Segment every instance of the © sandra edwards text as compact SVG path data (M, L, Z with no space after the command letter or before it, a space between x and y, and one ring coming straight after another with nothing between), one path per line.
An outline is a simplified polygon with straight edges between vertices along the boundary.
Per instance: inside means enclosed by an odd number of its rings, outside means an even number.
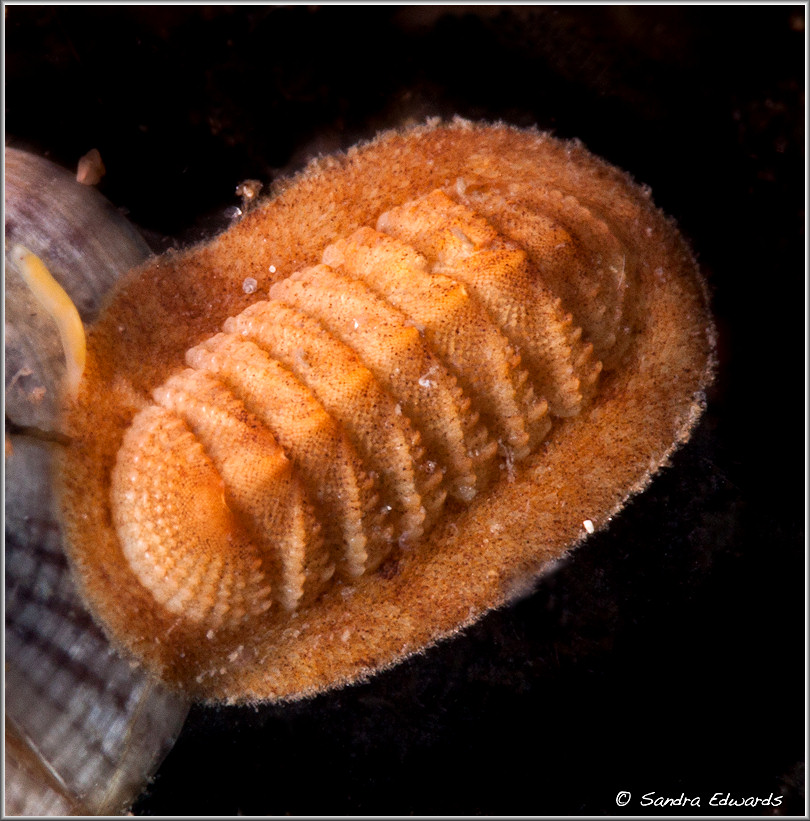
M777 807L781 805L783 797L772 793L766 797L748 796L734 796L729 793L715 792L707 804L714 807L745 807L768 806ZM648 792L643 795L640 801L642 807L657 806L661 807L670 806L688 806L701 807L701 796L690 797L683 793L679 796L673 797L660 796L653 792Z

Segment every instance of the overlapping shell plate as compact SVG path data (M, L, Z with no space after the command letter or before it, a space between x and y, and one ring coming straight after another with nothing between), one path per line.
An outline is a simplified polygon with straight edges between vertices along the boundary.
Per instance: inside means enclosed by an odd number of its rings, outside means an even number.
M680 238L637 187L581 149L533 132L457 123L386 135L345 157L321 161L212 245L160 260L132 275L90 337L88 375L67 420L75 442L62 466L64 513L84 591L109 629L150 669L204 697L242 700L299 695L365 675L449 633L507 599L515 586L611 515L652 473L695 422L710 369L712 333L701 282Z

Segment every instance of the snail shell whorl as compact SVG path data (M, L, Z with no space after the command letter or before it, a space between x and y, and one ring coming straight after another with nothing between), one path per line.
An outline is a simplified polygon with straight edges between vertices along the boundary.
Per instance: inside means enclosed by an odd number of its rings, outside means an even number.
M86 448L111 465L108 481L83 457L67 461L109 504L109 521L96 529L116 581L129 590L141 635L115 628L132 649L165 676L201 694L234 700L294 695L362 675L450 632L507 596L513 574L537 568L583 536L583 522L601 524L636 490L694 424L711 366L712 331L695 265L671 226L622 175L576 148L535 133L457 123L386 136L340 159L315 166L208 248L159 262L133 279L98 331L94 369L129 384L122 398L94 410L81 397L71 420ZM139 348L113 331L137 321L130 307L140 299L167 317L164 340L143 338L144 357L124 363ZM267 299L240 302L230 287L271 270ZM87 562L88 589L109 621L119 621L98 576ZM163 305L171 276L185 330ZM90 418L106 433L95 444L82 434ZM122 427L108 420L129 406L131 419ZM67 510L76 509L77 495L67 483ZM126 399L143 391L146 403Z
M121 214L97 190L76 182L74 175L47 160L18 149L5 147L5 218L6 258L5 277L6 347L6 416L14 424L51 430L58 419L58 388L66 370L64 353L52 317L38 302L25 284L13 251L18 243L45 261L51 273L62 285L85 323L95 320L102 301L118 277L150 255L148 246Z
M77 182L74 175L40 157L7 146L5 173L6 454L5 459L5 811L10 815L114 814L129 808L172 745L188 711L189 702L119 656L82 601L70 570L58 518L52 467L64 445L57 400L66 374L66 359L53 311L40 304L26 285L17 244L35 253L68 295L85 321L92 320L116 278L148 256L148 248L132 227L98 192Z

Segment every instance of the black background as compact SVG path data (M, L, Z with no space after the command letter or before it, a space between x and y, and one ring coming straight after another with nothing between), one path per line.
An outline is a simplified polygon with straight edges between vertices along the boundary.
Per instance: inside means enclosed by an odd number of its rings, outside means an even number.
M238 181L296 170L314 153L344 148L385 128L434 115L508 121L573 137L652 188L657 203L678 221L710 282L720 337L720 369L706 415L692 439L644 494L515 605L490 615L466 633L363 684L299 703L248 708L194 707L180 739L134 810L135 814L598 814L666 812L638 805L641 794L701 797L701 808L674 808L674 812L761 814L770 810L708 806L714 792L738 798L782 793L781 814L804 812L804 482L804 5L653 7L268 7L6 7L6 129L9 143L31 147L70 167L90 148L99 148L108 170L100 189L141 227L156 249L194 242L227 225ZM634 794L625 810L614 803L621 789Z

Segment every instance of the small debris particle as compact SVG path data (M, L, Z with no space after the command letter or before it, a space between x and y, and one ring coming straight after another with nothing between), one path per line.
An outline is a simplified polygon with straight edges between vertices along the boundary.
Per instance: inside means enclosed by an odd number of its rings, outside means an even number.
M583 521L583 526L588 534L592 534L596 531L593 523L591 519L587 519Z
M80 158L77 168L76 181L82 184L90 186L94 186L98 184L106 173L106 169L103 162L99 150L94 148Z
M238 184L234 192L242 198L242 211L246 213L255 205L263 186L261 181L253 179L248 179Z
M256 279L252 277L248 277L243 281L242 288L245 294L253 294L257 290L258 284Z

